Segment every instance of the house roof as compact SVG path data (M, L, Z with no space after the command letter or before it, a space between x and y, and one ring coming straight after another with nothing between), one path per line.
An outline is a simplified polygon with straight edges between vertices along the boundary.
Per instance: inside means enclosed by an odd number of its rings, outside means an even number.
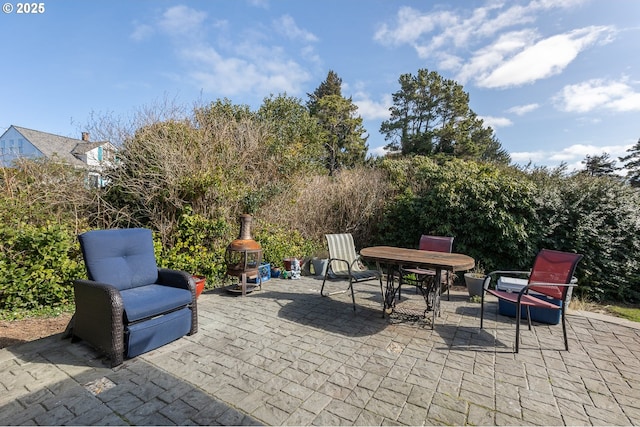
M108 141L96 142L84 141L80 139L71 138L12 125L12 127L22 135L46 157L51 158L55 156L74 165L81 166L86 166L86 164L75 156L83 154L92 149L101 145L110 144Z

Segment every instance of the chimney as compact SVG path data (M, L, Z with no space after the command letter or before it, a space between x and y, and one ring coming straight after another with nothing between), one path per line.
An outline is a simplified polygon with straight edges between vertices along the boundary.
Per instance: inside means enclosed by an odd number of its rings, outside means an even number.
M88 142L90 138L89 137L89 132L82 132L82 141Z

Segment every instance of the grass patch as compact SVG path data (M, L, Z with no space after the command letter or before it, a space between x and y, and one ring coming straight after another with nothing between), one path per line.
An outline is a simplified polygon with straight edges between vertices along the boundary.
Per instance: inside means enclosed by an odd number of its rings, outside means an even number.
M640 322L640 308L634 307L613 306L609 306L608 309L614 314L620 317L636 322Z
M569 308L575 310L587 311L599 313L627 319L636 322L640 322L640 307L636 305L631 305L613 302L596 303L576 298L572 298Z

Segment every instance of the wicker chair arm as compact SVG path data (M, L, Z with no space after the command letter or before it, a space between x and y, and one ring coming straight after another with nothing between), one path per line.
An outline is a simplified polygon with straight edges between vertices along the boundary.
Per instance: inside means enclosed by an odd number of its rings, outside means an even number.
M158 268L158 283L163 285L170 286L178 288L191 290L195 298L195 282L190 274L183 271L162 268Z
M186 272L178 270L159 268L158 271L158 282L163 285L186 289L190 290L192 297L191 307L192 315L192 321L189 335L195 334L198 330L198 322L197 301L195 279L194 281L193 276Z
M72 335L77 338L90 340L95 346L109 354L114 364L118 364L117 360L122 360L124 348L123 331L123 302L119 291L114 286L89 280L75 280L74 285L74 290L76 305Z

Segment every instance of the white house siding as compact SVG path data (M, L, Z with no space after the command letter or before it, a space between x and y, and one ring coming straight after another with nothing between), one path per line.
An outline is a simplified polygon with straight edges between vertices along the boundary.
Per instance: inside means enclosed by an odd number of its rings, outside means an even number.
M102 166L105 160L104 155L105 148L103 146L99 146L87 151L85 161L89 166Z
M23 157L29 157L34 158L43 156L43 153L40 151L27 140L15 129L11 126L0 138L0 161L3 167L9 167L16 158Z

